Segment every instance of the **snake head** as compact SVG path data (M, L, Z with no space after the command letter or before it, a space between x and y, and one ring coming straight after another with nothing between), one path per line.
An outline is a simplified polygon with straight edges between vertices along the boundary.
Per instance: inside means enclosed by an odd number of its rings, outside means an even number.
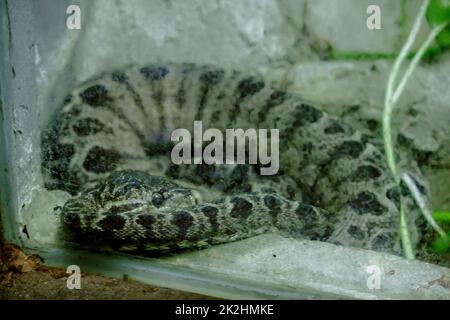
M153 214L160 215L178 209L195 205L197 201L191 189L180 186L162 177L154 176L144 172L135 170L115 171L108 177L90 188L85 190L78 196L67 201L62 210L62 219L64 234L70 235L68 239L74 239L80 243L103 243L123 238L131 234L131 237L138 237L140 231L134 229L127 224L136 217L148 217Z
M196 198L191 190L181 186L165 178L151 175L143 171L131 170L115 171L106 179L95 186L91 192L95 193L99 203L101 206L107 203L120 203L134 201L145 203L148 208L163 209L172 209L190 206L196 204Z

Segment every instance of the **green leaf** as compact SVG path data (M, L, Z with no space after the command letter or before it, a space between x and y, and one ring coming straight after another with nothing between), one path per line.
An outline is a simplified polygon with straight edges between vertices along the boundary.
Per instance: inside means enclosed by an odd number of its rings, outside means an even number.
M450 20L450 0L431 0L427 9L426 16L428 22L433 26L439 25L446 22Z
M440 237L431 243L431 248L435 253L442 254L449 252L450 248L450 234L449 234L445 237Z
M434 252L440 254L444 254L450 251L450 231L447 235L438 237L435 241L431 242L430 247ZM435 220L440 223L450 223L450 212L442 211L435 211L431 214Z
M436 41L439 46L443 48L447 48L450 47L450 27L447 27L437 36Z
M431 0L429 5L427 9L426 18L428 22L432 27L440 25L443 23L447 23L450 22L450 0ZM442 48L450 47L450 24L437 36L436 40L437 44Z
M438 222L446 223L450 223L450 212L438 211L434 211L432 215L434 219Z

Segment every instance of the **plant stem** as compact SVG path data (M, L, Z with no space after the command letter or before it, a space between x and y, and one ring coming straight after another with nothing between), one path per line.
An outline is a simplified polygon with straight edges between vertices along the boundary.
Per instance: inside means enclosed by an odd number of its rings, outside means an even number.
M420 28L422 20L424 16L430 0L424 0L406 42L395 61L389 77L386 92L382 123L383 123L383 131L385 150L388 165L395 180L397 187L400 188L401 180L397 172L395 156L392 139L391 121L394 104L392 98L394 91L395 83L401 66L408 54L414 42ZM400 194L400 234L405 257L409 259L414 259L414 252L408 226L408 222L402 201L401 192ZM402 91L396 91L395 92L400 95ZM406 82L402 80L403 85L402 90Z
M391 122L392 112L396 102L397 102L413 72L429 46L438 34L446 27L448 23L444 23L434 28L420 48L405 72L399 84L395 90L393 88L398 71L403 61L397 60L392 71L389 79L388 88L385 100L385 109L383 115L383 131L385 143L385 150L389 166L396 182L397 186L400 187L400 177L398 176L394 151L394 145L392 141ZM404 175L403 179L414 197L420 208L422 213L431 225L442 237L446 236L442 229L438 225L432 216L422 199L418 197L419 194L415 185L409 177ZM415 257L408 227L408 222L404 208L401 203L400 216L400 228L401 236L405 257L412 259ZM414 39L411 40L411 35L415 36L412 32L408 40L399 57L404 59L408 54L403 50L413 43ZM417 25L420 27L420 23Z
M403 204L403 200L401 196L400 197L400 232L402 244L403 251L406 258L411 260L415 259L415 255L413 243L412 242L410 233L408 225L409 225L407 217L405 212L405 208Z
M392 70L388 80L387 92L385 98L385 108L389 110L389 114L392 112L393 104L390 103L394 88L396 79L397 77L401 66L407 56L413 45L416 37L420 29L421 23L424 16L430 0L424 0L414 23L411 31L409 35L405 44L399 54L395 62Z
M433 216L426 203L426 200L422 196L415 183L411 177L405 173L402 175L402 179L408 187L413 197L421 210L422 213L428 222L433 228L442 238L446 238L447 236L443 229L438 225Z
M412 73L423 56L426 50L439 33L446 27L448 23L445 23L440 25L433 28L429 35L416 54L408 67L406 71L392 98L391 105L395 105L404 88Z

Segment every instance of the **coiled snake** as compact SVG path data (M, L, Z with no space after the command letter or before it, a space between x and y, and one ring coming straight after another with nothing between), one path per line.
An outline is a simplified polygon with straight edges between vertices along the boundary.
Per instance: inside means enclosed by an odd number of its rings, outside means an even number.
M370 142L370 138L316 107L256 76L211 67L188 64L169 64L127 68L102 74L80 85L65 99L63 107L44 133L42 139L42 166L47 188L65 190L75 195L62 208L63 231L79 243L91 245L110 245L119 250L172 250L182 248L195 248L238 240L278 229L289 235L371 249L399 252L399 226L398 192L385 164L384 154ZM253 165L174 165L170 159L170 133L177 128L192 129L194 120L203 120L203 127L223 129L229 128L279 128L280 172L275 176L259 176Z

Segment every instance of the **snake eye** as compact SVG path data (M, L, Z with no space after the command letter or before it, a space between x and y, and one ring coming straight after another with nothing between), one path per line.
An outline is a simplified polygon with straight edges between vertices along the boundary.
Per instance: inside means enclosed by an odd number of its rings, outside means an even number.
M152 204L156 207L160 207L164 202L164 197L161 193L157 192L154 192L152 196Z

